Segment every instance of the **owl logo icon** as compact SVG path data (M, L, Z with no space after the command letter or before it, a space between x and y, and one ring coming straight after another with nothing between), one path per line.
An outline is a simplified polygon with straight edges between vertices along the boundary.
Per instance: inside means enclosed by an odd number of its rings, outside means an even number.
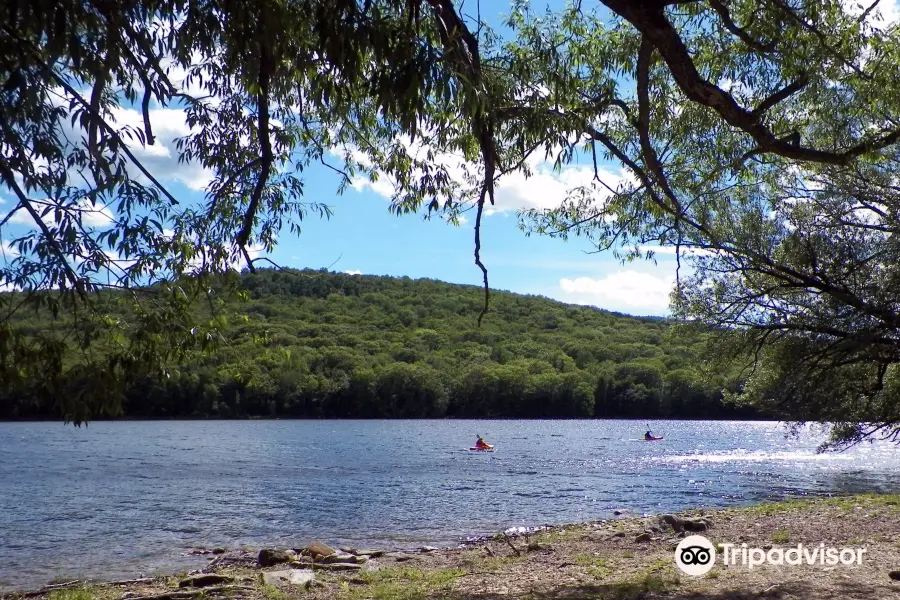
M695 535L684 538L675 549L675 564L683 573L693 576L700 576L709 572L714 567L716 548L706 537Z

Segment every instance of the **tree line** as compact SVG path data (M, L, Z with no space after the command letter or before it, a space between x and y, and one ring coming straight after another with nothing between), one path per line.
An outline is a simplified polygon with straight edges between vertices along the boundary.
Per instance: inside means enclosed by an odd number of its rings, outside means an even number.
M136 379L122 392L121 411L105 415L147 418L201 417L418 418L465 417L555 418L628 417L668 418L759 418L763 413L723 402L724 378L704 373L698 360L712 333L673 326L665 319L632 317L587 307L567 305L546 298L497 292L481 327L475 322L481 300L480 289L430 280L350 275L317 271L263 270L242 276L243 301L232 301L225 309L230 316L222 328L223 336L215 353L194 353L164 376L148 375ZM52 396L19 392L0 399L2 419L54 417L59 394L74 393L81 379L70 379L71 390L59 389ZM19 315L14 325L33 336L52 335L52 329L38 312ZM67 352L79 352L73 344Z

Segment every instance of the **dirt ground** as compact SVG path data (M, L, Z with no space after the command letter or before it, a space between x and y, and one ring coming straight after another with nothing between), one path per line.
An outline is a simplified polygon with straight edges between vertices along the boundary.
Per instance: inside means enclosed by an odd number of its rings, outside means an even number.
M316 584L305 586L262 585L262 572L291 568L289 563L261 569L252 564L257 555L236 551L217 556L205 571L233 578L224 584L204 588L178 587L185 574L116 585L70 583L59 588L30 592L29 597L51 600L185 600L189 598L245 598L249 600L413 600L438 599L469 600L657 599L737 600L742 599L900 599L900 581L891 580L891 570L900 580L900 496L871 495L765 504L746 508L691 513L679 516L704 519L710 528L702 534L714 544L746 544L751 548L790 548L802 544L807 547L865 548L862 564L829 566L815 565L763 565L749 570L746 565L721 565L721 560L705 575L694 577L681 573L674 563L675 548L681 537L659 517L627 518L555 528L526 537L494 539L465 548L387 554L369 559L358 570L334 572L315 567Z

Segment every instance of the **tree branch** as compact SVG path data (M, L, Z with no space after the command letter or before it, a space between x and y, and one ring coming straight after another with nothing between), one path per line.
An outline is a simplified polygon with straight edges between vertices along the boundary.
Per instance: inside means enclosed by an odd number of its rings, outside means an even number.
M668 66L678 86L690 100L713 109L729 124L742 130L755 140L761 151L800 161L813 162L843 166L862 154L884 148L900 141L900 129L879 134L840 152L828 151L805 147L777 137L762 123L760 116L739 106L732 95L703 78L698 71L678 32L665 16L662 8L656 3L645 0L602 0L603 4L629 22L655 46Z
M260 173L250 199L247 211L244 216L242 228L238 234L237 241L247 261L248 269L252 272L256 272L246 247L251 234L255 217L258 210L260 201L274 161L273 152L269 135L269 96L270 76L272 68L272 59L265 44L261 44L260 49L259 71L258 82L260 90L257 97L258 114L258 141L261 152L260 162L261 164Z
M0 170L7 186L16 194L20 204L30 215L47 240L51 249L61 263L66 277L74 290L83 296L85 291L81 280L69 264L65 254L62 250L52 232L35 209L16 181L14 174L5 159L0 158Z
M749 47L761 53L767 53L772 52L776 46L776 41L762 42L758 41L745 30L740 27L734 22L726 5L719 0L709 0L710 5L719 15L726 29L735 35Z
M801 77L765 99L752 111L752 114L758 117L777 104L806 87L809 83L808 76L804 73Z

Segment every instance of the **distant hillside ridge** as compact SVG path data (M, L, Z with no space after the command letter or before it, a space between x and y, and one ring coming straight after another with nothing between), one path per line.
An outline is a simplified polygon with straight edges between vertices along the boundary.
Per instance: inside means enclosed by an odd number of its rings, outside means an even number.
M229 308L245 317L231 320L224 330L226 341L215 353L197 355L177 368L169 378L147 378L128 388L123 401L123 416L135 418L211 417L216 418L280 417L333 418L693 418L728 419L765 417L749 408L732 406L722 401L723 381L712 381L699 369L699 355L713 332L679 329L676 335L668 319L633 317L588 307L565 304L546 298L492 290L490 308L480 328L476 320L484 299L481 288L432 280L346 274L321 271L264 270L241 276L248 301L230 301ZM52 414L52 408L30 398L0 398L0 418L37 418ZM40 329L40 323L23 319L18 325Z

